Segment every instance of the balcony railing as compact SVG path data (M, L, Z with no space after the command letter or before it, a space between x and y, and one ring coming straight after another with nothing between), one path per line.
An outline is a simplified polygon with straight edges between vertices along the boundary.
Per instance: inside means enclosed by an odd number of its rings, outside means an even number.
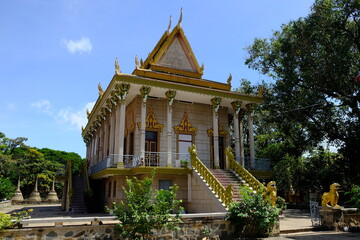
M90 167L89 171L91 175L107 168L117 168L117 162L123 161L124 168L134 168L139 166L156 167L167 167L167 160L170 154L166 152L145 152L145 158L143 161L139 155L122 155L113 154L106 157L106 158ZM171 160L172 167L181 167L180 160L186 160L190 163L190 155L187 153L171 153Z
M244 160L245 164L245 168L248 170L263 171L272 171L271 166L271 160L266 158L255 158L245 157ZM236 159L239 163L241 162L240 159ZM253 166L252 164L253 161Z

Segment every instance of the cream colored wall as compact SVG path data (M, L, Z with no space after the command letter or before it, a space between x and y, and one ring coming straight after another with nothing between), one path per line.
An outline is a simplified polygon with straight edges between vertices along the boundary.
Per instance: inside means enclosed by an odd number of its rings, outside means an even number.
M105 179L105 205L111 208L112 206L112 202L119 202L126 199L125 194L123 190L124 185L126 187L126 176L113 176ZM159 189L159 180L172 180L174 185L176 185L179 187L177 193L177 199L182 199L185 206L188 198L188 175L178 175L160 174L156 174L154 180L153 185L153 189ZM141 174L136 176L139 180L150 176L148 175ZM113 197L113 186L115 180L116 182L116 197ZM111 197L109 197L109 181L112 184L111 189ZM133 176L127 176L130 178Z
M226 210L224 206L222 204L206 184L194 170L192 175L191 182L191 202L188 202L187 207L189 213L204 213L221 212L225 212Z

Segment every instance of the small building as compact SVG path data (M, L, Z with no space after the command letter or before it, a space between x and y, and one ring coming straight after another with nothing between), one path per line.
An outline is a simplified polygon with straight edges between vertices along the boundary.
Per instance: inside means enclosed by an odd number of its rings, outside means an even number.
M135 68L132 74L122 73L117 58L115 62L115 74L105 90L99 85L99 96L91 112L87 112L88 122L82 133L87 149L86 156L89 166L89 175L92 180L92 187L99 204L110 206L112 202L121 200L125 197L122 188L125 184L125 178L134 176L141 178L148 175L155 167L156 173L154 189L165 189L174 184L179 186L178 195L183 201L186 212L216 212L225 210L226 205L214 188L206 183L205 171L210 172L214 179L224 170L232 169L225 153L233 137L235 159L240 166L244 164L244 141L242 135L242 118L248 117L251 165L255 165L254 143L251 112L254 106L262 101L261 91L257 96L231 91L231 74L226 83L202 79L204 65L199 64L183 31L180 18L178 24L171 30L170 25L146 59L135 59ZM192 145L196 145L196 154L204 169L198 169L190 159L189 149ZM230 134L230 120L233 120L233 134ZM183 166L187 161L194 166Z

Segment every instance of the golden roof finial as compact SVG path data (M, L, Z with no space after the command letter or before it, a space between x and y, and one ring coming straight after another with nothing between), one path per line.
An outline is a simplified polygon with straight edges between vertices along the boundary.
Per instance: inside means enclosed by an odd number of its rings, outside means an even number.
M82 133L84 131L84 127L82 125L81 127Z
M168 24L167 34L169 35L170 34L170 30L172 22L172 17L170 14L169 26Z
M90 115L90 113L88 109L86 109L87 118L89 119Z
M116 56L115 65L115 72L116 74L120 74L121 72L118 61L118 59Z
M202 63L202 64L199 70L200 70L200 73L203 73L204 69L204 63Z
M135 57L135 66L137 70L139 67L139 61L137 55Z
M231 72L227 80L227 84L231 86L232 76Z
M144 63L142 58L140 58L140 66L142 67Z
M103 88L102 88L100 83L99 82L98 87L99 92L98 93L100 97L102 97L104 92Z
M177 27L181 28L182 17L183 13L182 15L182 9L181 7L180 13L180 17L178 22Z

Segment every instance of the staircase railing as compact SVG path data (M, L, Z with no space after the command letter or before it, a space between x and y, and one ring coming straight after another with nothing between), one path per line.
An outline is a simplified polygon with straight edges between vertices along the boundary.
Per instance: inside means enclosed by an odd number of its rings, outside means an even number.
M197 154L196 147L197 146L193 145L189 147L190 157L192 166L200 175L224 204L227 208L232 202L233 194L233 190L232 185L229 185L229 186L225 188L203 163L201 161L198 157Z
M259 190L260 192L263 187L264 189L264 185L259 182L255 177L242 166L236 161L233 153L231 147L229 147L226 149L226 153L227 161L229 164L229 168L231 169L241 177L252 189L258 192Z

